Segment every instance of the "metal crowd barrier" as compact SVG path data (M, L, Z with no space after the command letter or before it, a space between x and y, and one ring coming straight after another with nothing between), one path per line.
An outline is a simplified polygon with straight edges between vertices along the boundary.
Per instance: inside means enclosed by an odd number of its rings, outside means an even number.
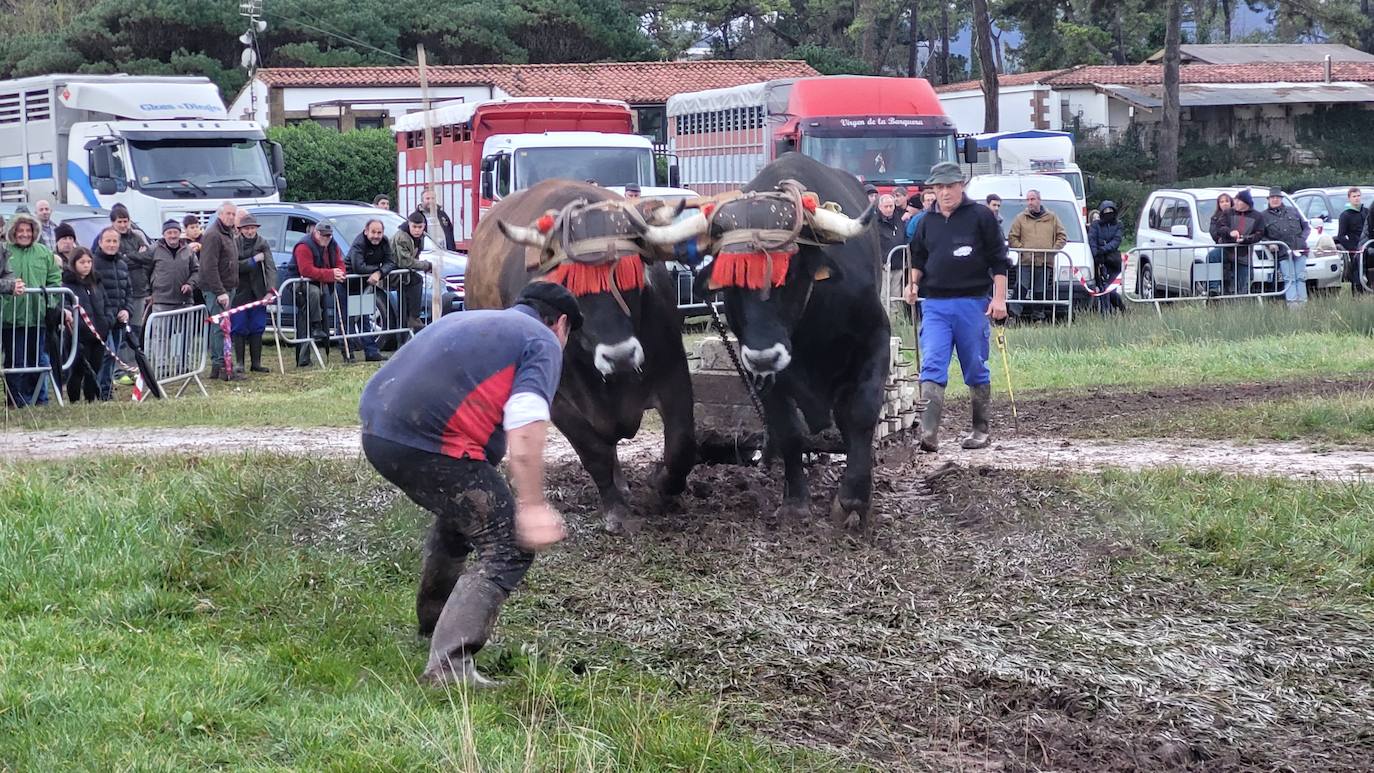
M168 386L180 384L174 396L180 397L190 384L195 384L203 396L209 396L200 377L208 365L208 325L205 306L197 304L180 309L155 312L146 318L144 332L144 353L163 394L168 394Z
M1074 266L1069 255L1064 250L1040 250L1010 249L1015 263L1008 275L1007 298L1009 313L1022 318L1038 316L1036 307L1044 307L1050 321L1056 321L1061 318L1072 324L1075 301L1087 300L1087 290L1083 284L1091 285L1091 280L1079 281L1086 269ZM890 314L896 312L907 313L904 291L910 269L909 248L903 244L891 249L887 254L879 284L879 294ZM1020 266L1024 256L1032 256L1047 264L1043 266ZM901 258L901 272L887 268L899 253Z
M363 339L404 335L407 340L415 334L406 324L405 293L406 284L401 280L408 275L423 286L423 273L406 269L391 271L376 287L366 283L369 275L349 274L339 283L325 284L299 277L287 279L278 287L279 298L273 314L274 335L278 344L303 345L308 347L312 358L322 369L326 361L311 330L311 287L316 288L319 319L327 339L343 349L354 352L363 347ZM304 305L306 313L303 319L300 311Z
M1158 310L1165 303L1214 301L1274 297L1284 294L1287 285L1281 274L1280 265L1291 250L1282 242L1264 241L1251 245L1230 245L1196 244L1173 246L1135 247L1126 254L1123 263L1123 296L1131 303L1154 304ZM1304 251L1298 253L1298 259L1309 261L1310 256Z
M56 372L70 371L78 352L77 326L83 324L76 309L77 301L73 291L60 287L28 287L21 296L8 295L0 296L0 370L7 399L17 406L36 405L44 392L59 405L65 404ZM4 322L5 317L12 313L35 317L36 325L17 325ZM49 324L48 308L53 308L55 325Z

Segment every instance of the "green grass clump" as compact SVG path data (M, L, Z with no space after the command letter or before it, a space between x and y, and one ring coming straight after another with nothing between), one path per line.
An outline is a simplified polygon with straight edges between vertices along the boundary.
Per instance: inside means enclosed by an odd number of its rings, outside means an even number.
M1374 396L1361 393L1341 393L1332 396L1264 401L1238 408L1211 406L1199 409L1181 408L1179 412L1161 416L1153 416L1116 428L1122 437L1159 436L1180 436L1247 440L1314 441L1336 443L1349 443L1374 439Z
M1100 478L1079 478L1078 488L1091 499L1103 501L1124 518L1127 526L1164 554L1277 586L1296 586L1330 593L1374 595L1374 490L1361 484L1308 482L1279 478L1242 477L1170 469L1135 473L1109 471Z
M223 767L383 770L768 770L826 765L817 755L776 749L722 727L712 700L672 690L611 659L579 674L519 649L520 632L508 630L480 656L481 665L509 685L492 693L436 692L415 683L427 650L413 635L413 593L424 517L358 465L258 456L147 463L125 458L64 464L0 466L0 519L7 527L0 554L0 770L180 770Z

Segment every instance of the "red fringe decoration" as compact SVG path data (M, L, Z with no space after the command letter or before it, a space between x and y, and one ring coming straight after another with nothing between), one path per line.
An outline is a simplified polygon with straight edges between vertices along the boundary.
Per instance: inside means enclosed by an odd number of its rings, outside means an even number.
M764 253L723 253L714 259L711 269L710 283L713 288L728 287L737 287L754 290L763 290L766 279L772 287L780 287L784 284L788 270L792 253L788 252L776 252L770 253L772 260L772 276L767 278L768 262Z
M581 296L611 292L611 263L585 264L569 260L562 263L548 273L543 279L564 286L575 296ZM623 292L641 289L644 283L644 265L640 256L636 254L628 254L621 257L615 264L615 287Z

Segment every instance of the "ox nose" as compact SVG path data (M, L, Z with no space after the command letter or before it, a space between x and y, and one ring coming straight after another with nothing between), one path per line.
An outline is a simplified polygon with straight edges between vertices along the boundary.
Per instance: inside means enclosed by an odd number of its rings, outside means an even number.
M747 370L756 375L765 375L781 371L786 368L790 361L790 355L781 343L777 343L767 348L761 350L742 347L743 360Z
M637 372L641 370L644 360L643 347L637 338L632 337L617 344L611 345L599 344L595 347L594 356L594 363L599 372L604 376Z

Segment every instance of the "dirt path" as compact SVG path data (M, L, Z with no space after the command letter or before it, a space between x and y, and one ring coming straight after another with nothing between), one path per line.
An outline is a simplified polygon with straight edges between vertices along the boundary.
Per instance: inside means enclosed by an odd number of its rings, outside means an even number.
M990 450L966 451L958 448L953 432L948 432L941 454L924 458L935 464L952 460L968 466L1031 470L1058 469L1087 472L1112 467L1135 470L1177 465L1196 470L1326 480L1374 477L1374 450L1343 448L1315 450L1305 443L1239 443L1174 439L1124 441L1063 439L1054 437L1002 437ZM186 428L178 429L111 429L0 433L0 459L58 459L107 452L111 449L134 455L264 452L348 456L360 453L358 430L354 428L255 428L233 429ZM621 444L621 459L626 465L654 461L661 452L661 435L647 431L635 439ZM575 454L564 438L556 433L551 438L550 463L576 463ZM882 455L887 460L911 458L912 449L904 445L886 449Z

